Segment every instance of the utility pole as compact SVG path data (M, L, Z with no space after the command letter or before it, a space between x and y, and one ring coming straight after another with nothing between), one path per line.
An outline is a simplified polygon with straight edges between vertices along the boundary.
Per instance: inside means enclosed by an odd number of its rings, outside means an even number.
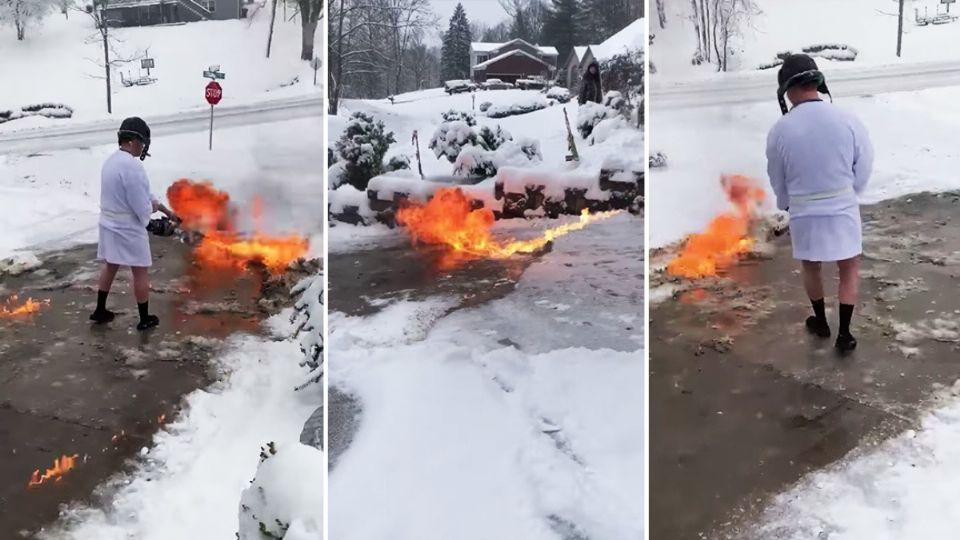
M904 0L899 0L899 17L898 28L897 49L897 53L898 58L901 57L902 45L903 26L904 10Z
M111 80L110 66L109 47L108 26L104 9L105 2L100 4L100 19L101 33L103 40L105 67L106 84L107 102L108 114L112 114L112 103Z

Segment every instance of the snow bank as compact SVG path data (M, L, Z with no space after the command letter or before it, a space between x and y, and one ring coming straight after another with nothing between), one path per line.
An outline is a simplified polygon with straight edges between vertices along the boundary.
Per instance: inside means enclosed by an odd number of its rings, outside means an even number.
M289 443L285 445L271 445L264 450L262 459L253 482L243 491L240 502L240 519L239 540L261 540L265 538L302 539L321 540L323 535L323 485L326 460L322 451L299 443Z
M600 188L598 175L574 173L550 173L513 167L503 167L498 172L496 182L502 184L505 192L512 193L524 193L527 187L544 187L543 192L546 197L557 200L562 200L565 196L567 189L573 189L586 190L585 197L595 200L609 200L609 193Z
M519 102L502 105L494 105L488 108L485 112L486 116L490 118L501 118L526 114L545 108L550 104L542 98L529 98L523 101Z

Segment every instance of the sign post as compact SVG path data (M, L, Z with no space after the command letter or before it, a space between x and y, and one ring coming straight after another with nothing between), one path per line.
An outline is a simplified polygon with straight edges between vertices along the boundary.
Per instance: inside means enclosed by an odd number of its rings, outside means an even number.
M945 4L946 6L946 11L949 15L950 11L951 3L955 3L956 0L941 0L941 4Z
M314 57L311 62L311 66L314 71L314 78L313 83L315 87L317 84L317 73L321 66L321 61L319 57Z
M210 105L210 118L209 141L208 150L212 150L212 135L213 131L214 109L215 105L219 103L222 98L222 87L216 81L212 81L205 87L205 99Z

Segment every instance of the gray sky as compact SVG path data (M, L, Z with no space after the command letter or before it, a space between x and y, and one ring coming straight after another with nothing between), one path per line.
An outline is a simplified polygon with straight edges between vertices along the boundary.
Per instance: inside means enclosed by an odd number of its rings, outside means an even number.
M468 21L472 22L476 21L484 23L491 26L508 17L506 13L502 8L498 0L431 0L433 11L441 18L440 25L444 31L447 29L450 17L452 16L457 4L462 3L467 15Z

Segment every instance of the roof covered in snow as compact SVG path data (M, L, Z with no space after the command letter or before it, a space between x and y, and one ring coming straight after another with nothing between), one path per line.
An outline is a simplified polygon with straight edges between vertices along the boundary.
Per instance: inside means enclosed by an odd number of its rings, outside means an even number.
M641 18L636 20L620 31L615 34L599 45L590 45L589 47L595 59L601 61L609 59L628 50L641 50L645 48L646 34L645 19Z
M473 69L484 69L490 65L511 56L522 55L532 59L548 67L552 67L541 59L522 50L515 49L496 56L474 66Z
M523 43L539 50L542 54L556 56L559 54L556 48L551 46L539 46L531 44L521 39L518 38L510 41L501 43L481 42L475 42L471 43L471 50L475 52L492 52L504 47L505 46L517 42Z
M582 60L586 54L590 46L576 46L573 48L575 56L578 60Z

